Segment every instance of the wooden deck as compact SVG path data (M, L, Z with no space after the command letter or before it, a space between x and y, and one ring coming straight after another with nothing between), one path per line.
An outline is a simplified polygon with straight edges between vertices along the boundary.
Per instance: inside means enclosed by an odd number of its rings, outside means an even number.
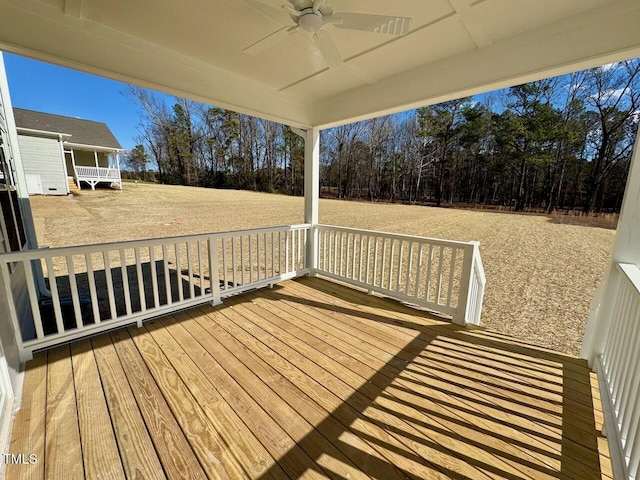
M118 331L38 354L27 364L22 406L15 419L10 453L37 454L36 464L8 465L7 478L69 479L76 478L251 478L420 479L427 478L590 479L611 477L606 441L600 435L602 416L596 379L581 360L541 349L483 329L464 329L393 302L321 280L305 278L229 299L222 306L197 308L144 324L143 328Z

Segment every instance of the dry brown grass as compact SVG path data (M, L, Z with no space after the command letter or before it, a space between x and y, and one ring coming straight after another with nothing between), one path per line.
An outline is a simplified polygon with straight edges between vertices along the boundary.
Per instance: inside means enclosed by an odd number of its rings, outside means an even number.
M482 325L533 343L571 354L579 353L591 298L606 267L615 234L614 230L558 223L548 216L520 215L400 205L322 200L320 204L320 221L324 223L458 240L477 240L481 242L481 252L488 280L483 310ZM126 186L123 192L102 190L86 191L75 197L33 197L32 202L40 243L49 247L167 236L299 223L303 222L303 199L260 193L139 184Z

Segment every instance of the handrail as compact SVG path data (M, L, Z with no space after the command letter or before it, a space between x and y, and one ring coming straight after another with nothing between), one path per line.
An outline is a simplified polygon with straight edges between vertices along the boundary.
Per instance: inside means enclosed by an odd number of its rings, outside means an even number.
M212 236L218 238L233 235L241 235L269 233L286 230L294 230L311 228L309 224L298 224L296 225L290 225L231 231L163 237L157 238L149 238L138 240L130 240L118 242L112 242L88 244L76 246L57 247L49 248L45 250L30 250L2 253L0 253L0 261L11 262L27 260L80 253L84 253L88 248L97 251L139 247L149 245L161 245L164 243L169 243L193 241L201 240Z

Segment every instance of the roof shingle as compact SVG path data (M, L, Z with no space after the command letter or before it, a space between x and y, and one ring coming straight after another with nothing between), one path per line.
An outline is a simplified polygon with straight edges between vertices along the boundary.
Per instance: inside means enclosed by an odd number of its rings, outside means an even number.
M72 135L69 141L71 143L90 146L95 146L118 149L123 149L118 141L105 123L87 120L18 108L13 108L17 128L24 128Z

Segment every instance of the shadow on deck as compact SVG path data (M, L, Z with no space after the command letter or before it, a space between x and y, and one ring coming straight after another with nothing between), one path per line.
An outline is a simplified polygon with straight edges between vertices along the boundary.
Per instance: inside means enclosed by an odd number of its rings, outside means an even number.
M95 477L196 478L339 478L418 479L427 478L590 479L611 477L605 440L600 435L602 416L596 378L584 361L527 344L480 328L463 328L392 301L375 297L320 279L304 278L229 299L219 307L203 306L145 323L144 327L118 331L37 354L27 365L22 405L14 423L10 452L37 453L39 461L33 465L9 465L8 478L32 476L51 478Z

